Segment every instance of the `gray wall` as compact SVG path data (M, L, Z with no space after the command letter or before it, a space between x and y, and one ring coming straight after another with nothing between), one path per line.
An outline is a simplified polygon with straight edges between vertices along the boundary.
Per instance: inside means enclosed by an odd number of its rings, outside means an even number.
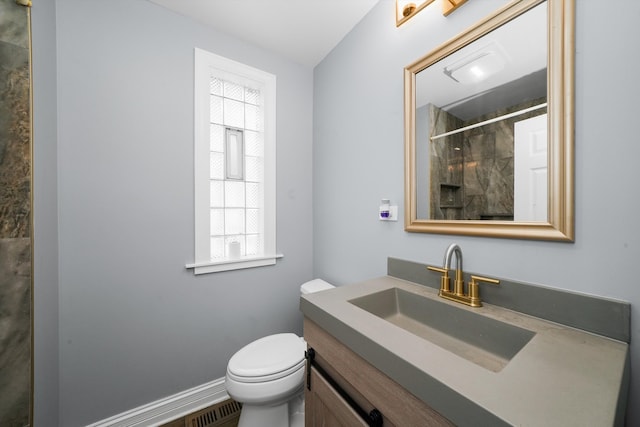
M139 0L110 2L59 0L33 2L34 120L34 185L35 425L54 425L60 412L60 425L70 426L86 424L222 376L228 356L243 343L268 332L299 329L298 284L311 277L311 218L314 214L314 275L343 284L385 274L387 256L439 264L446 246L454 239L462 245L467 270L631 301L632 305L632 354L634 372L640 371L639 288L631 268L640 255L635 215L640 206L632 188L639 178L634 159L640 155L633 127L640 87L635 80L640 64L628 42L640 39L640 28L635 23L640 4L627 0L614 13L602 2L578 1L576 43L576 242L572 244L411 234L403 231L402 222L377 222L377 209L382 196L403 207L402 68L507 0L470 2L448 18L441 17L437 7L431 7L398 29L393 22L393 1L383 0L314 72L313 213L311 195L311 71ZM182 268L193 257L192 216L192 48L196 45L278 75L278 249L286 255L275 267L195 277ZM640 377L633 377L631 402L639 400ZM629 426L640 423L639 408L631 409Z
M345 284L385 274L387 256L439 264L448 244L456 240L463 248L466 270L629 301L632 305L632 381L630 402L640 401L640 295L636 266L640 255L640 235L637 217L640 205L636 188L640 175L637 163L640 153L635 126L640 87L637 81L640 65L638 55L640 2L623 0L613 12L606 2L576 0L576 157L575 165L576 240L573 244L405 233L402 222L379 222L376 217L378 204L383 196L400 205L400 217L403 218L403 67L450 38L507 1L499 0L470 1L447 18L442 17L438 6L427 8L399 29L393 23L394 1L382 0L369 14L314 71L314 274L327 280ZM629 425L640 425L640 407L636 404L629 407Z
M32 8L32 69L33 91L33 191L34 254L33 261L33 277L34 293L33 297L34 371L34 414L33 425L38 426L55 425L59 415L58 332L58 244L57 162L56 65L55 2L39 1Z
M286 331L301 333L301 316L298 309L299 284L312 278L312 202L311 198L312 70L212 30L143 0L88 1L84 0L58 0L52 5L34 2L34 39L36 90L36 172L36 321L43 322L36 326L36 423L49 426L59 415L59 425L78 427L224 376L228 358L243 345L262 335ZM199 47L275 74L278 80L277 199L277 250L285 255L276 266L194 277L183 265L193 261L193 47Z

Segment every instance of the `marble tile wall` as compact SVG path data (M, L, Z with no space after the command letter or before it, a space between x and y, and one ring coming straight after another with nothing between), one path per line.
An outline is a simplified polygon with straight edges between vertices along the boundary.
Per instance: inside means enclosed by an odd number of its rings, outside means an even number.
M30 86L28 9L8 0L0 0L0 426L22 427L30 424L31 373L31 244L30 231L31 225L31 157Z
M545 113L546 109L538 110L466 131L462 133L433 141L431 149L431 219L504 220L513 220L514 184L514 122ZM544 99L537 99L464 122L448 113L433 107L432 126L439 133L466 126L545 102Z
M513 220L514 198L514 123L546 112L546 109L540 109L463 132L464 178L464 215L466 219L507 220ZM536 99L462 123L466 126L543 103L546 99Z
M462 200L463 190L462 192L463 181L462 134L458 134L431 141L430 148L430 219L449 220L463 219ZM462 127L462 121L454 116L435 106L429 105L430 136L438 135L448 131Z

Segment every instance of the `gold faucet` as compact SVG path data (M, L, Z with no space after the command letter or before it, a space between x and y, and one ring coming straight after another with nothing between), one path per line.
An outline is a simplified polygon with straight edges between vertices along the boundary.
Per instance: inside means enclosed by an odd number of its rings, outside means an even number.
M460 248L457 244L451 244L446 251L443 264L443 268L428 266L426 267L430 270L442 273L439 296L446 299L462 303L472 307L481 307L482 305L479 294L479 282L495 284L499 284L499 280L481 276L471 275L471 280L468 286L468 294L464 293L464 284L462 264L462 252ZM456 255L456 268L454 284L454 289L452 292L450 281L449 272L451 264L451 259L454 254Z

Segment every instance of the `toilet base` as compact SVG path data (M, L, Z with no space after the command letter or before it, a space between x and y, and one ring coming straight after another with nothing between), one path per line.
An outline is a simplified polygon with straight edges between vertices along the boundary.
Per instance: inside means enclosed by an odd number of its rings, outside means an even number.
M304 427L304 396L301 392L289 400L276 405L270 406L255 405L244 403L241 412L238 427L262 427L273 426L282 427L286 426L291 427Z

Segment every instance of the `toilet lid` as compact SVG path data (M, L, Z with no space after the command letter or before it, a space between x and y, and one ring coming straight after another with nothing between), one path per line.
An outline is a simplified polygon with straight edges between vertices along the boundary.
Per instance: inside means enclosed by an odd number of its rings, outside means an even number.
M304 367L304 353L307 345L303 339L292 333L282 333L261 338L245 346L232 356L228 363L227 371L235 380L249 382L272 380L288 375Z

